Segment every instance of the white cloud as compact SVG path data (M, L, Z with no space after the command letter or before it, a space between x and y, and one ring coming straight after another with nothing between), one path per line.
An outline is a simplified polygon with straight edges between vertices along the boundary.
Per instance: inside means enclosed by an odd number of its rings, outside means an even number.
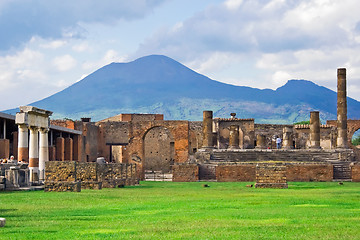
M68 71L74 68L77 64L77 62L71 55L67 54L65 55L56 57L53 61L54 66L60 71Z
M0 4L0 32L6 32L6 38L1 39L0 49L7 49L19 46L29 40L34 36L39 36L43 38L56 39L64 37L73 38L82 37L87 34L86 30L81 27L81 22L108 24L113 24L118 21L140 19L152 12L152 10L161 4L164 0L139 0L135 1L121 0L110 0L104 1L92 0L82 1L64 0L60 1L54 0L38 1L40 0L18 1L12 1L2 0Z
M113 62L124 62L128 60L127 55L120 56L117 51L113 50L114 49L110 49L106 51L106 52L99 60L93 61L87 61L82 64L82 68L85 70L94 70L103 66L109 64Z
M41 47L42 47L46 49L57 49L61 47L62 47L67 44L67 41L63 40L55 40L53 41L47 42L41 45Z
M90 47L88 42L80 42L82 43L73 46L72 49L77 52L81 52L88 51L92 48Z
M228 1L224 1L226 2L224 3L226 7L230 10L234 10L238 9L243 2L243 0L226 0Z

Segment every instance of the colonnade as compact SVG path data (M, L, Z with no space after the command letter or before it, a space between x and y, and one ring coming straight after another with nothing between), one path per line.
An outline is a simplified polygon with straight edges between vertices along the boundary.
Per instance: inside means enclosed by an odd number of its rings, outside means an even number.
M30 182L35 182L39 180L44 181L45 162L49 160L48 139L49 125L49 117L53 112L30 106L21 106L20 111L16 115L16 121L15 121L18 126L18 160L26 162L28 158L30 174ZM30 129L30 139L28 135ZM40 139L39 136L39 131L40 133Z

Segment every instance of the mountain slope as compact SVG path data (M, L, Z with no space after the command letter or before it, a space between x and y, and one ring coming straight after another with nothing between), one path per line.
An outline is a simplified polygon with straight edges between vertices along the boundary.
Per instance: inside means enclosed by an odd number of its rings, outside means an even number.
M324 87L319 86L309 81L301 80L291 80L283 86L274 91L267 89L263 90L247 87L235 86L215 81L208 78L165 56L157 55L152 55L127 63L113 63L103 67L78 82L58 93L37 102L30 104L41 108L48 109L54 112L54 118L60 118L64 117L76 119L83 117L91 117L95 120L103 119L121 113L163 113L166 119L202 120L202 110L213 110L216 117L228 117L230 112L237 112L239 117L254 117L257 122L280 123L291 123L295 121L305 120L309 118L309 110L321 110L321 119L336 119L336 93ZM348 98L348 118L360 118L360 102Z

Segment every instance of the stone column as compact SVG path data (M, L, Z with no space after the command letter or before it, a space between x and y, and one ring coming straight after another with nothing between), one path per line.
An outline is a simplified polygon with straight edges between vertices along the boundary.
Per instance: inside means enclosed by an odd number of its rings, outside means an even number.
M256 149L266 149L266 136L261 134L258 134L257 136L256 145Z
M3 128L3 132L4 134L3 139L6 139L6 119L4 119Z
M72 161L73 159L73 139L72 139L69 137L65 139L64 156L65 160L68 161Z
M316 149L320 149L320 124L319 111L313 111L311 112L310 113L310 148Z
M29 157L28 138L28 127L25 125L18 125L18 160L21 161L25 162L29 162Z
M339 68L337 71L337 76L338 80L337 85L337 129L338 133L337 140L337 147L340 148L346 148L348 147L347 136L347 103L346 82L346 69L344 68Z
M205 148L212 148L213 146L213 139L212 128L213 112L211 111L203 111L203 143L202 147Z
M288 127L284 127L283 130L283 149L291 149L293 144L292 132L292 128Z
M49 157L48 138L48 129L42 128L40 130L39 153L39 179L40 181L44 181L45 179L45 162L49 161Z
M18 132L16 131L14 132L12 132L13 141L12 146L14 158L17 160L19 159L18 156Z
M66 160L64 158L64 154L65 148L64 150L65 141L63 137L58 137L56 140L56 160L58 161L62 161Z
M81 141L81 135L74 135L73 141L74 145L73 150L74 159L75 161L79 161L83 160L81 158L81 144L80 139Z
M239 126L235 125L231 125L230 127L229 142L229 149L239 149Z
M30 182L35 182L39 180L39 154L38 135L39 129L36 127L32 127L31 125L30 129L30 133L29 152L29 162L30 178Z

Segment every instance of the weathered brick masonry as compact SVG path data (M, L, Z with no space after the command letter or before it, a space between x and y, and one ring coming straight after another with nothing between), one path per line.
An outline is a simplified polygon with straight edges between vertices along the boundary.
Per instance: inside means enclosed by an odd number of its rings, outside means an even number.
M45 191L79 191L82 189L101 189L102 187L109 188L126 185L134 185L138 183L138 178L136 174L136 164L118 164L120 163L106 164L90 163L70 161L65 162L57 161L52 161L50 162L46 162Z
M220 165L216 167L216 180L220 182L226 182L255 181L256 179L256 164L238 164L236 165Z
M332 164L328 163L294 163L290 164L286 164L286 175L287 181L302 181L306 182L313 181L332 181L333 177L333 168Z
M260 163L256 164L256 182L255 187L258 188L286 188L288 187L287 183L286 174L286 168L285 164L281 163Z
M360 182L360 163L356 163L351 166L352 177L352 181L355 182Z
M178 164L172 166L173 176L173 181L176 182L191 182L198 181L199 179L199 166L196 164Z

